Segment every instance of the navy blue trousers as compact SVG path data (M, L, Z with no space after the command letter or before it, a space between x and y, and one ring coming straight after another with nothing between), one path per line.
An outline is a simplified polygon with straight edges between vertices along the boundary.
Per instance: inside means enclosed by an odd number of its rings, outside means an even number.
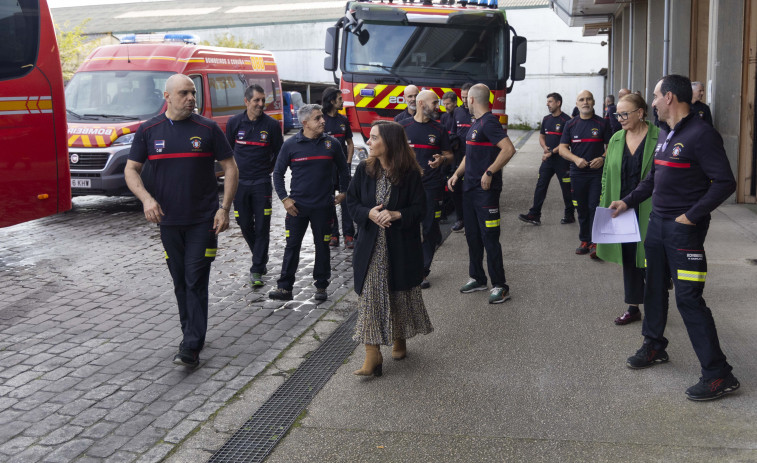
M571 176L572 196L573 203L578 214L579 230L579 240L583 242L592 242L592 229L596 208L599 203L602 185L601 184L602 177L600 171L598 175L577 175Z
M252 265L250 269L251 273L267 274L267 270L270 230L272 207L272 186L270 180L269 182L256 185L245 185L240 183L234 200L235 218L252 253Z
M539 169L539 174L534 193L533 205L529 211L529 214L539 218L541 217L541 210L546 197L549 185L553 175L557 178L560 186L564 203L564 217L572 217L574 214L574 207L572 202L571 187L571 179L569 173L569 165L565 162L559 162L553 157L558 155L553 154L552 156L542 163Z
M423 239L422 246L423 253L424 277L429 275L431 265L436 248L441 240L441 234L439 222L441 215L441 208L440 204L442 199L443 191L443 187L427 188L423 187L426 197L426 212L422 222L422 235Z
M207 329L208 309L208 287L211 264L215 258L217 249L217 237L213 228L213 221L184 226L160 226L160 232L167 264L174 283L174 290L178 305L184 348L198 351L203 348Z
M669 306L667 284L671 275L674 283L676 304L686 327L690 340L699 360L703 377L708 379L725 377L732 369L720 347L715 323L710 310L703 299L703 293L707 271L707 265L704 244L709 225L709 218L693 226L678 223L673 219L663 219L652 212L650 219L645 242L647 265L646 289L644 296L645 314L642 331L646 342L656 349L664 349L669 341L663 336L666 325Z
M355 233L354 224L346 204L346 198L339 206L341 210L341 218L343 235L346 237L354 237ZM332 206L332 217L331 236L339 237L340 236L338 219L336 205Z
M463 201L466 212L464 216L465 233L469 252L469 276L486 285L487 279L483 266L484 249L486 252L487 266L492 285L507 289L501 244L499 240L500 234L500 218L499 201L501 190L484 190L479 187L463 192Z
M277 282L277 287L292 291L300 258L300 252L303 239L309 224L313 235L315 251L315 260L313 272L316 288L328 288L331 274L330 256L329 245L332 215L330 206L311 208L296 205L298 212L297 217L286 214L285 223L286 243L282 265L281 275Z

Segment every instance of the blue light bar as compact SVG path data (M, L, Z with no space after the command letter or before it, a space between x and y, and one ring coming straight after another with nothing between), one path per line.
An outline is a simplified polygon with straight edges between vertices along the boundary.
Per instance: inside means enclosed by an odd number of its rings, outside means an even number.
M120 41L121 44L149 43L172 42L181 42L191 44L197 44L199 41L199 37L193 34L182 34L171 33L167 34L129 34L122 37Z

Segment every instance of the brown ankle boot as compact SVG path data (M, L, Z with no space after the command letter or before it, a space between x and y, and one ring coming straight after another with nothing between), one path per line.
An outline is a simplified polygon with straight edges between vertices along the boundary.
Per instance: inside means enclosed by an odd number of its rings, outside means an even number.
M353 372L354 375L367 376L373 375L378 377L382 375L382 365L383 359L380 350L379 345L373 345L365 344L366 356L362 368Z
M393 360L400 360L404 359L407 355L406 340L404 339L396 339L393 341L392 356Z

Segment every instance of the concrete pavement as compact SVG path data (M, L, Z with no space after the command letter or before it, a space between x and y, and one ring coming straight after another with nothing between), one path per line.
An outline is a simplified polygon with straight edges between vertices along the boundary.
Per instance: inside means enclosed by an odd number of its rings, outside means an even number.
M699 380L699 366L679 314L672 306L667 327L669 363L638 372L627 368L624 361L641 346L641 323L618 327L611 322L624 310L621 266L576 255L578 225L560 225L562 206L557 181L551 184L540 227L522 223L516 217L530 208L540 156L536 135L531 137L505 169L505 188L501 197L503 253L512 300L500 305L488 305L486 291L465 295L457 290L467 280L467 250L463 234L452 234L438 251L429 278L433 286L423 295L436 331L408 341L409 358L393 362L384 348L384 377L364 379L350 374L362 364L363 350L359 347L310 404L306 415L266 460L271 462L340 461L346 462L575 461L757 461L757 355L757 320L755 312L757 272L757 215L744 205L726 205L715 211L706 244L709 266L705 297L714 314L723 348L742 385L740 391L715 402L695 403L685 399L684 390Z

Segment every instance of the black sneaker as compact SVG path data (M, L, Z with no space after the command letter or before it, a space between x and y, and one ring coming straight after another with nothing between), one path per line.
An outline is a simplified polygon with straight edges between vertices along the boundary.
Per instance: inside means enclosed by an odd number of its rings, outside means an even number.
M188 349L180 348L178 353L174 356L173 361L174 364L184 366L190 368L196 368L199 364L199 352Z
M570 224L575 223L575 219L574 216L566 216L562 218L560 222L562 224Z
M694 401L704 401L713 400L721 397L726 394L736 391L740 386L740 384L733 374L729 374L723 378L715 378L709 379L701 378L697 384L688 388L685 393L688 399Z
M541 218L531 214L519 214L518 217L521 221L532 224L538 226L541 224L540 219Z
M292 295L292 291L281 288L276 288L268 293L268 298L276 300L283 300L288 301L293 299Z
M668 362L669 358L667 353L663 350L656 350L651 347L651 343L644 343L634 356L629 357L627 360L627 367L634 369L641 369L650 367L656 364Z
M464 225L462 220L458 220L452 225L451 230L452 232L459 233L464 231Z
M318 301L325 301L327 300L327 296L326 289L324 288L318 288L315 293L314 295L314 299Z

